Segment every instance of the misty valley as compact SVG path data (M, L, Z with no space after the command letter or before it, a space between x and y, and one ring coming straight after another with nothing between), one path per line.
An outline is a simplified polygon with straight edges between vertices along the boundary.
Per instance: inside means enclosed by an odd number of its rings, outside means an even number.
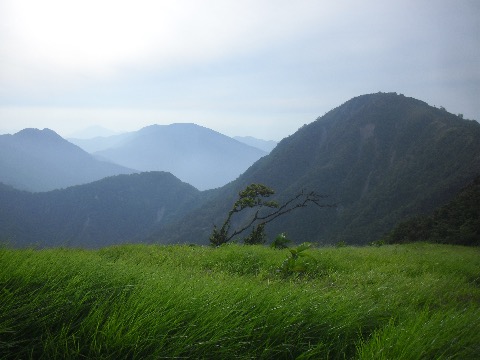
M480 123L397 93L376 93L355 97L301 128L278 143L249 137L229 137L195 124L152 125L130 133L85 139L65 139L50 129L25 129L12 135L0 135L0 347L0 358L15 358L285 358L317 359L328 358L475 358L480 352L480 251Z

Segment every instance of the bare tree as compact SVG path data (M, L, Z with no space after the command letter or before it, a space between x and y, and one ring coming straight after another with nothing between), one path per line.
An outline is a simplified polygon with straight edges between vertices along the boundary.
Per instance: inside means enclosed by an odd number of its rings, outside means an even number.
M264 231L265 225L282 215L289 213L295 209L305 207L310 204L314 204L320 207L331 207L336 205L329 205L321 204L320 201L327 197L313 192L306 192L303 190L280 206L277 201L271 201L265 200L275 193L273 190L262 184L251 184L239 193L239 198L234 204L221 228L219 230L215 224L210 239L211 245L218 246L226 243L249 228L253 226L253 230L245 240L245 244L256 244L265 242L265 235ZM246 208L257 208L252 218L242 227L231 232L230 229L232 216ZM259 212L266 208L273 209L266 214Z

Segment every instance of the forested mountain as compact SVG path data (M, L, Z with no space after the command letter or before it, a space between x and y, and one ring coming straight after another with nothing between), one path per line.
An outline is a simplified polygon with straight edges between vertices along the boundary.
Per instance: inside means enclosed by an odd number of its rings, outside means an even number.
M71 187L66 189L40 193L32 193L16 190L0 183L0 240L16 246L36 245L41 246L63 246L98 247L127 242L143 242L152 232L181 217L189 210L201 204L199 198L201 193L191 185L182 182L169 173L159 172L151 172L142 174L120 175L103 179L89 184Z
M10 185L18 189L33 191L46 191L94 181L111 175L133 173L134 170L107 162L98 160L78 147L65 140L53 131L48 129L25 129L15 134L0 135L0 182Z
M239 191L251 183L262 183L276 190L278 199L286 200L303 189L330 196L324 202L337 204L335 209L310 207L298 210L282 217L268 225L267 231L271 236L285 231L295 242L314 241L325 244L343 241L347 243L364 244L379 238L408 216L427 213L451 199L462 187L480 173L480 124L475 121L466 120L418 100L393 93L376 93L357 97L332 110L312 123L301 128L294 134L282 140L269 155L259 160L234 182L216 191L211 202L188 216L169 230L165 229L157 235L159 241L201 241L206 244L213 224L221 225L228 211L236 199Z
M96 152L95 155L121 165L143 171L150 171L154 170L170 172L182 180L202 190L220 187L235 179L257 160L267 153L263 151L247 145L212 130L193 124L181 124L167 125L151 125L133 133L124 134L121 142L112 147Z

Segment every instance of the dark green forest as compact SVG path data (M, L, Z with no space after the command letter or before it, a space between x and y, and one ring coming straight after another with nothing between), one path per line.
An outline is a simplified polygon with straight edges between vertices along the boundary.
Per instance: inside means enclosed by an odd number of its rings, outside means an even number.
M20 246L34 245L39 246L69 246L94 248L104 246L129 242L143 242L154 230L184 215L199 204L200 192L192 186L182 182L169 173L159 172L145 172L147 173L115 176L84 185L43 193L29 193L4 186L0 187L0 226L2 240L13 245Z
M435 243L461 245L480 246L480 177L477 177L473 182L466 187L453 199L447 204L437 209L431 216L418 216L401 223L390 233L385 237L384 241L388 243L404 243L420 241L426 241Z

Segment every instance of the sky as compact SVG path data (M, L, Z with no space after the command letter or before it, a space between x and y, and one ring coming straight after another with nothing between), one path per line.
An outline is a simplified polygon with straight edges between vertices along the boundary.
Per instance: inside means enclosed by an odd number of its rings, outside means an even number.
M480 120L480 0L340 0L336 1L280 0L0 0L0 133L12 133L28 127L53 129L65 138L91 126L98 125L117 132L133 131L152 124L195 123L231 136L252 136L268 140L280 140L353 97L368 93L395 92L419 99L470 119Z

